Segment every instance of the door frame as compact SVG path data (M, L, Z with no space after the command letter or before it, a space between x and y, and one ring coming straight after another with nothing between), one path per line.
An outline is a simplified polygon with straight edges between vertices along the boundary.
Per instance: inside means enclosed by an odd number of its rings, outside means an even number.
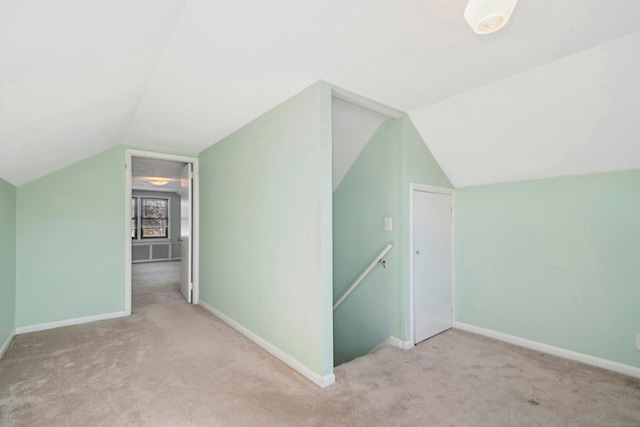
M173 161L192 164L193 180L192 203L192 279L193 286L192 299L192 304L198 304L199 298L199 169L198 158L189 156L168 154L164 153L127 148L125 151L125 222L125 276L124 285L125 311L126 315L131 315L132 309L132 258L131 235L131 208L132 186L132 158L135 157L151 159Z
M455 246L454 241L455 225L454 218L455 206L454 189L415 183L410 183L409 223L409 296L410 330L411 344L415 345L415 324L414 301L414 275L413 271L414 237L413 231L414 225L413 211L414 203L414 195L416 191L440 194L451 195L452 201L451 244L452 251L451 263L452 281L451 285L452 291L452 305L453 309L452 316L453 325L455 326L456 313L455 308Z

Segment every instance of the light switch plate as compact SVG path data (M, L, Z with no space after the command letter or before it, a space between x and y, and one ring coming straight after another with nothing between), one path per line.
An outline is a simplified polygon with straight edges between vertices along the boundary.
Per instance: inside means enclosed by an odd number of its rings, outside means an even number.
M384 227L385 231L392 231L392 218L385 218L384 221Z
M636 342L637 350L640 351L640 333L637 333L636 336Z

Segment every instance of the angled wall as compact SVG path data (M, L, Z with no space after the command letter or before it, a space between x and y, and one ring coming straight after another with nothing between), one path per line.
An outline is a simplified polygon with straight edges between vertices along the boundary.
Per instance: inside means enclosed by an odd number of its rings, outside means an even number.
M411 326L412 322L410 304L410 259L413 255L410 251L411 228L410 219L410 200L411 194L410 187L412 183L448 188L453 188L448 178L431 152L428 146L429 141L425 142L409 117L403 117L401 121L402 131L402 141L401 168L402 182L401 187L403 224L403 250L402 291L402 306L401 333L398 337L403 341L413 342L413 336L411 336Z
M125 252L124 221L124 149L120 145L19 187L17 191L17 279L16 324L17 328L120 312L124 311L124 256Z
M8 346L15 330L16 256L16 187L1 179L0 180L0 359Z
M478 327L635 367L640 367L640 352L636 350L636 334L640 332L640 239L640 170L558 178L456 189L456 304L458 321Z
M333 195L333 271L334 302L338 300L387 244L392 244L393 248L385 257L387 268L376 266L371 272L334 312L334 356L336 365L346 362L367 353L391 336L399 334L400 304L400 233L399 229L400 209L400 124L398 119L387 119L375 132L340 183ZM396 223L392 231L384 231L384 218L392 218Z
M381 125L365 146L334 193L333 213L334 231L334 301L339 298L385 246L390 243L394 246L385 257L387 268L376 267L334 313L334 352L336 365L367 353L391 337L395 337L405 341L411 341L410 330L409 271L409 211L410 183L416 183L451 188L451 184L408 117L404 116L398 119L389 119ZM387 216L393 219L393 231L384 231L384 220Z
M640 132L640 122L637 118L640 110L640 84L636 83L640 70L640 31L629 35L441 101L412 112L411 116L422 136L428 143L456 188L496 183L640 168L640 147L637 136Z
M319 82L270 111L200 154L200 302L314 381L324 385L333 378L331 256L331 96L328 84Z

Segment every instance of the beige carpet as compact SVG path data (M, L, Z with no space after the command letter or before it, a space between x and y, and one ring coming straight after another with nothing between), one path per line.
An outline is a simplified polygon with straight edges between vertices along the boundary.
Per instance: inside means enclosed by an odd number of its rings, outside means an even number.
M409 351L387 348L336 368L337 383L325 389L318 388L199 307L186 304L178 292L178 263L134 265L134 314L130 317L28 334L18 336L0 364L0 426L317 426L332 425L355 426L389 425L486 426L640 426L640 381L616 374L454 330L435 337Z

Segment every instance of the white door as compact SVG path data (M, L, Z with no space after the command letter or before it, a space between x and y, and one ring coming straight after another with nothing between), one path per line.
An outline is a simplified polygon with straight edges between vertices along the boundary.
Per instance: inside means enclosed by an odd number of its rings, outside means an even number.
M453 327L452 290L452 222L451 215L452 199L451 195L420 191L413 191L413 284L414 340L417 343Z
M182 294L190 304L192 301L192 242L191 238L192 232L192 174L191 169L192 165L189 163L182 169L181 180L181 189L180 193L181 199L181 234L180 238L181 246L181 284L180 289Z

